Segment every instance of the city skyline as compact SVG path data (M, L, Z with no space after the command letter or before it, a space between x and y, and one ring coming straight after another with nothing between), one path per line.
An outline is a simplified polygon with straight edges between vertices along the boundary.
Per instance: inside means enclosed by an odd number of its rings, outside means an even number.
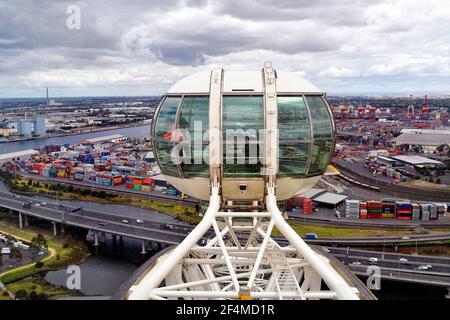
M277 69L294 72L312 81L330 95L359 94L410 94L420 95L427 93L448 94L450 82L450 60L448 56L450 36L443 27L450 17L450 6L447 2L434 0L426 3L415 1L341 1L338 5L332 1L318 1L313 4L303 1L175 1L169 4L163 1L134 1L130 3L97 1L93 3L78 1L24 1L0 3L0 98L43 97L46 87L51 87L51 97L88 96L146 96L162 94L172 83L193 72L223 65L226 69L255 69L265 61L272 61ZM74 15L73 6L79 9L79 28L68 28L68 21Z

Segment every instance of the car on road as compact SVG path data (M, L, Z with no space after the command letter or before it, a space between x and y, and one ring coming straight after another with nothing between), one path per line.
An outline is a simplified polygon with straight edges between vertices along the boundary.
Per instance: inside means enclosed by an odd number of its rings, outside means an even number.
M138 219L135 221L139 224L143 224L145 222L142 220Z
M313 233L306 233L305 235L305 239L312 240L317 240L318 238L317 234Z
M107 224L104 222L99 222L98 225L100 226L104 226Z
M48 204L46 202L42 202L42 203L40 204L44 206Z
M172 230L174 229L173 225L165 223L162 223L160 226L161 229L165 229Z
M128 224L130 222L128 220L124 219L123 218L122 223Z
M19 196L15 194L14 193L13 198L20 199L20 196Z
M361 262L357 261L354 261L350 264L355 265L361 265Z
M378 262L378 258L374 257L370 257L368 260L370 264L377 264Z
M421 265L416 269L419 270L424 271L432 269L427 265Z
M428 264L426 266L430 269L432 269L432 265Z
M35 206L40 207L42 205L39 203L35 203Z
M400 239L404 240L408 240L411 239L407 236L404 236Z
M327 248L322 248L322 252L323 251L326 253L330 253L330 250Z
M31 207L31 203L30 202L26 202L22 204L22 207L28 209L32 208Z
M408 262L408 259L404 258L400 258L399 261L404 262Z

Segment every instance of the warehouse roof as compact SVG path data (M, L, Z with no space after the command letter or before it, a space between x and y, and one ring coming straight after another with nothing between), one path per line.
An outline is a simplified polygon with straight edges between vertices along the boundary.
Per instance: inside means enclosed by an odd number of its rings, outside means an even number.
M167 181L166 177L162 174L158 174L150 177L154 180L161 181Z
M33 155L39 154L39 152L35 150L31 149L27 149L29 150L24 150L16 152L8 153L4 154L0 154L0 163L4 161L13 160L11 159L18 158L27 157Z
M121 139L125 138L123 135L119 134L115 134L113 135L105 136L101 137L85 139L84 141L88 142L89 143L97 143L112 140L117 139Z
M349 197L345 195L338 194L327 192L313 199L313 201L321 203L336 205Z
M422 165L431 164L442 165L443 163L435 160L420 156L414 156L402 155L400 156L393 156L394 159L413 165Z
M297 194L297 196L299 196L307 198L313 198L313 197L325 192L325 189L313 188L310 189L304 192Z
M450 134L444 131L440 132L439 130L433 130L436 132L430 132L431 130L424 132L406 132L393 139L393 143L394 142L398 145L416 145L435 146L439 146L445 144L450 144Z

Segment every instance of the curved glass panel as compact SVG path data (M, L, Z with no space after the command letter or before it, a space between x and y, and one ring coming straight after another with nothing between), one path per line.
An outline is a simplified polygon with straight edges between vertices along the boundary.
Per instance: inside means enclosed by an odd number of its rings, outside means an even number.
M309 147L308 141L311 137L309 119L306 105L302 96L286 96L288 97L277 96L278 114L279 146L279 157L278 176L297 176L305 174L307 164Z
M279 140L282 141L309 140L310 138L310 130L308 114L303 97L277 97L278 111L278 118Z
M209 97L204 97L196 96L194 97L184 97L181 107L178 123L178 128L180 129L183 139L183 143L186 143L186 154L183 154L183 161L180 165L184 177L209 177L209 165L207 164L208 152L203 152L207 146L209 141L208 129L209 125Z
M321 96L307 96L306 99L308 106L310 110L312 124L313 134L313 138L332 138L332 125L331 121L330 114L326 105Z
M159 164L160 167L163 173L168 175L171 176L175 176L175 177L179 176L178 172L177 167L173 162L171 156L172 151L174 147L174 143L165 141L163 140L156 140L156 147Z
M167 97L160 109L155 122L155 142L156 152L160 167L163 173L172 176L179 176L176 164L172 161L171 154L175 144L175 139L171 139L175 132L176 126L176 116L179 103L180 103L181 97Z
M305 143L295 144L291 145L285 144L280 143L279 148L279 170L277 175L281 177L286 176L297 176L305 174L307 164L309 148L309 144Z
M176 120L176 116L179 103L180 103L181 97L167 97L164 102L158 113L155 126L155 138L158 139L171 140L171 134L176 128L175 124Z
M320 174L325 171L331 156L332 151L333 142L328 140L321 141L315 141L312 147L312 158L309 171L309 174Z
M258 146L260 130L264 128L264 117L263 96L223 96L223 115L222 122L224 146L223 151L224 162L223 166L224 170L224 177L253 177L261 175L261 163Z

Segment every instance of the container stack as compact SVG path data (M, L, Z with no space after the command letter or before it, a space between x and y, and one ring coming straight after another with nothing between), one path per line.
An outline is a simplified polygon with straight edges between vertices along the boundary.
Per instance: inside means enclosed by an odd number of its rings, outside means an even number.
M420 204L421 209L420 216L420 220L427 221L431 220L430 219L430 204Z
M438 220L444 219L445 217L445 213L447 209L447 208L446 204L442 203L438 203L437 206L438 216Z
M133 190L140 191L142 190L143 179L140 177L134 177L133 180Z
M412 218L413 208L411 203L405 202L397 202L396 205L396 219L399 220L411 220Z
M394 173L394 169L392 168L387 168L386 172L386 176L390 178L393 178Z
M361 201L360 204L360 219L367 219L367 202Z
M412 219L415 220L419 220L420 216L420 214L421 210L420 205L416 204L412 204Z
M358 219L360 214L360 201L358 200L346 200L346 206L345 217L350 218Z
M389 218L393 219L395 216L395 203L393 202L382 202L382 218Z
M381 201L368 201L367 204L367 213L368 219L381 219L382 217L382 205Z
M303 213L307 215L311 215L313 212L313 204L312 199L306 198L304 199L303 208Z
M438 208L436 204L430 204L430 220L436 220L438 219L438 215L437 212Z
M104 186L108 186L108 187L112 185L112 177L111 173L107 172L106 172L102 174L102 185Z
M287 210L291 211L298 213L301 213L304 203L304 200L305 198L301 196L294 196L294 197L288 200ZM156 186L155 189L156 190L157 190Z

